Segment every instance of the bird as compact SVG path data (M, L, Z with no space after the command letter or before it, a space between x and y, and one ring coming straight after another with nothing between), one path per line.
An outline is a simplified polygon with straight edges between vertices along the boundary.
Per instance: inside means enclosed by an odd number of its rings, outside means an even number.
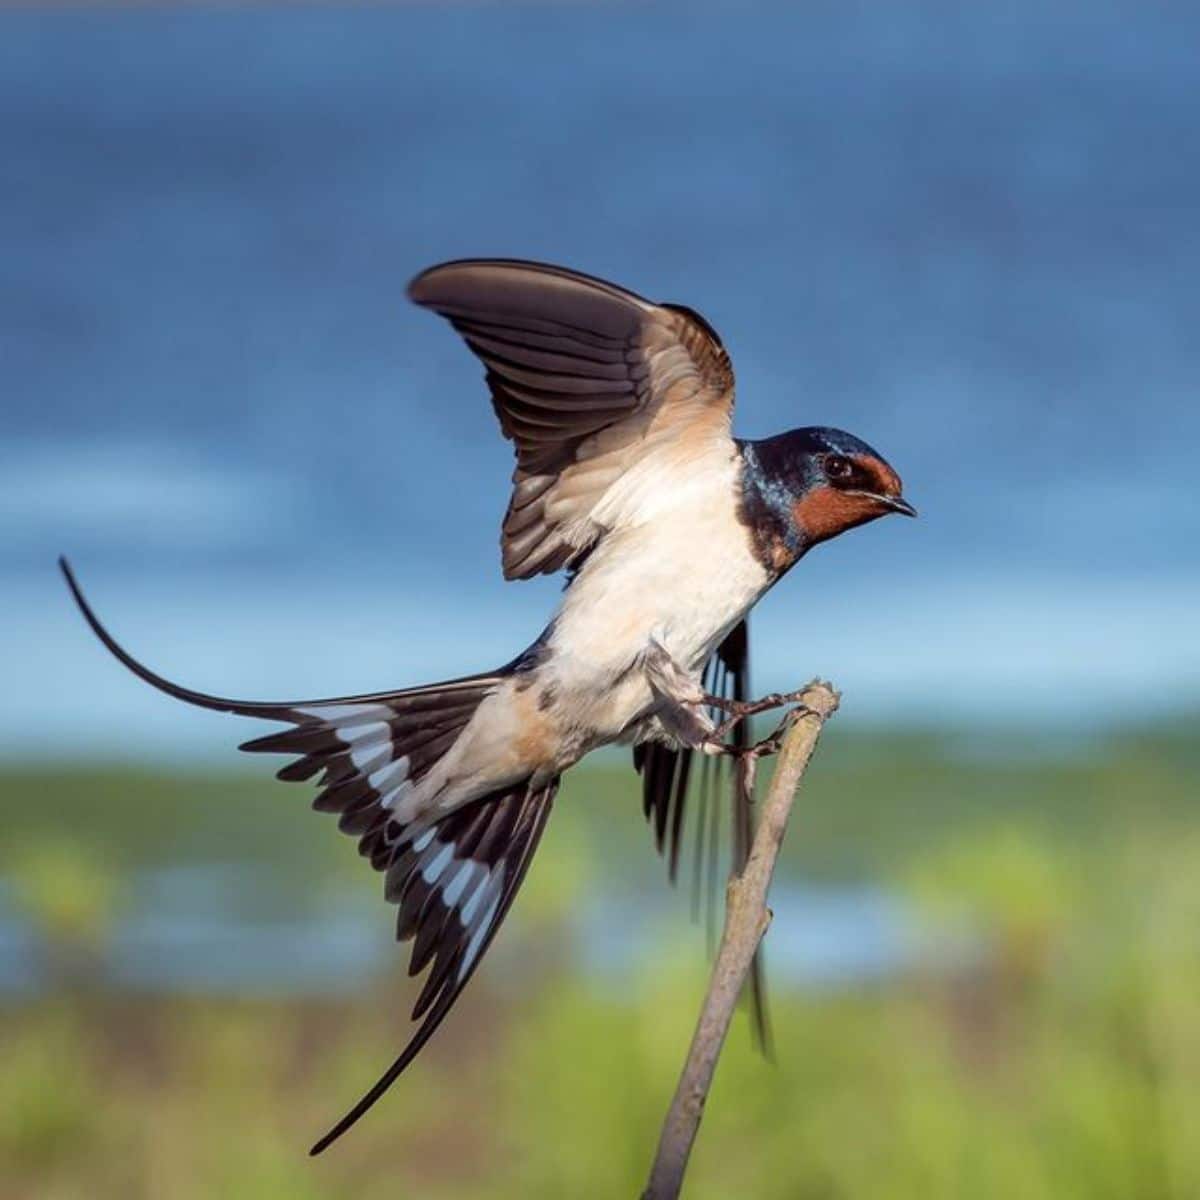
M331 813L382 877L385 899L396 906L396 938L412 942L409 974L427 972L411 1018L421 1024L379 1080L310 1150L317 1155L361 1118L428 1043L479 965L513 903L547 823L563 773L601 745L631 743L645 810L674 878L692 765L752 752L740 718L750 711L748 613L814 546L888 514L916 515L892 466L866 442L837 428L809 425L757 441L733 436L734 376L730 356L709 321L687 305L652 302L615 284L563 267L514 259L464 259L432 266L409 283L408 299L446 319L481 362L499 428L516 453L511 490L500 536L502 572L510 581L563 571L566 585L548 624L526 649L498 669L422 686L312 701L243 701L211 695L172 683L128 654L96 616L65 557L59 563L75 601L94 634L125 667L154 687L189 704L284 725L240 749L291 756L278 779L316 782L315 809ZM742 858L748 846L747 813L734 821Z

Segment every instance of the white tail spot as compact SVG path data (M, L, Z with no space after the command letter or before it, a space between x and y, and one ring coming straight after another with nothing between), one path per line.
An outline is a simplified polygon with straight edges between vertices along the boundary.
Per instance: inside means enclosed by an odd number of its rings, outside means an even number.
M464 977L480 951L497 911L500 900L501 888L495 888L496 893L488 910L468 943L458 974L460 980Z
M476 877L481 872L486 875L488 871L479 864L468 861L464 861L458 868L452 881L443 888L442 899L446 906L452 908L456 906L467 887Z
M454 848L452 844L446 843L439 851L431 861L422 868L422 875L426 883L431 885L436 883L442 872L449 863L452 856Z
M407 779L410 762L408 756L402 756L393 762L387 764L371 773L368 777L368 781L375 790L382 795L392 790Z

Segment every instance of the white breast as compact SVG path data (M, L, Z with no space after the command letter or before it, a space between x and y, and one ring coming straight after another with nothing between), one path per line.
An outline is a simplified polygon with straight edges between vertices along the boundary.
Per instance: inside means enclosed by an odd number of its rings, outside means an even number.
M680 462L664 471L661 461L651 488L649 479L631 478L625 497L613 497L613 510L625 500L621 527L606 534L563 599L550 640L551 658L547 666L557 685L575 692L608 696L594 718L601 725L621 728L649 702L648 689L638 677L626 679L614 689L653 637L683 667L698 674L717 645L770 585L768 574L752 554L746 530L736 516L736 459L733 445L727 440L710 448L703 461Z

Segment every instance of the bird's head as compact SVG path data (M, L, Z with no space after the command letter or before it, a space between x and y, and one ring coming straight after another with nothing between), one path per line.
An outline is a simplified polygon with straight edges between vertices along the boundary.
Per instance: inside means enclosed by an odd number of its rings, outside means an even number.
M890 513L916 517L916 510L903 498L901 479L887 461L866 443L844 431L823 427L804 427L764 440L743 443L743 517L755 533L760 555L777 569L785 569L813 545Z

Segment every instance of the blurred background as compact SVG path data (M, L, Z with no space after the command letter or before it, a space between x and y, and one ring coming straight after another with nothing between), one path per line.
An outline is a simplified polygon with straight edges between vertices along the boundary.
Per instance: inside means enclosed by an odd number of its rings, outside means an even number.
M1193 456L1200 431L1200 128L1192 5L1017 0L1011 4L517 5L4 8L0 13L0 663L0 1189L6 1197L634 1196L639 1191L705 984L705 917L689 925L690 880L668 889L623 751L595 756L570 775L526 888L485 967L416 1067L358 1129L316 1162L304 1150L370 1084L406 1038L413 992L376 879L302 794L232 750L255 726L172 703L123 672L86 633L53 566L66 551L104 619L137 656L192 687L251 697L333 695L419 683L505 662L539 631L561 583L503 584L496 540L511 466L476 363L442 322L405 304L407 278L441 258L496 254L558 261L704 312L733 353L744 437L820 422L855 431L896 465L923 519L872 525L816 552L754 614L755 684L768 689L831 676L846 695L806 782L775 889L769 948L777 1062L764 1065L741 1021L723 1058L690 1174L691 1197L1194 1197L1200 1194L1200 514Z

